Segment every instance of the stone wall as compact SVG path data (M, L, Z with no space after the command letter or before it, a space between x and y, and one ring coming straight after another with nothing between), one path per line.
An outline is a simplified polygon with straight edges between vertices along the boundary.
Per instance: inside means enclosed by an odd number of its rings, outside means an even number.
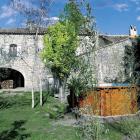
M126 48L128 47L132 47L132 42L129 38L122 41L120 39L120 41L116 43L106 44L108 45L104 44L101 47L98 42L94 42L88 37L83 38L85 39L81 39L85 42L80 43L80 47L77 50L77 54L80 58L82 56L84 59L84 63L89 64L90 68L91 70L92 68L92 74L94 81L97 81L98 85L105 85L109 84L112 86L116 83L125 83L127 79L125 71L125 62L124 58L126 54L125 53ZM131 69L127 71L131 72Z
M34 41L35 35L25 34L26 35L22 34L17 35L15 34L0 34L0 67L3 68L10 68L19 71L24 76L25 82L25 88L26 90L30 90L32 87L32 79L33 81L33 85L35 90L39 90L39 86L40 80L39 80L41 77L43 88L44 89L46 89L48 85L49 80L48 79L49 74L51 78L51 76L48 71L45 68L39 57L39 53L40 51L43 47L43 35L39 35L38 38L38 48L35 48L35 39ZM17 46L17 57L10 57L9 54L9 50L10 44L16 44ZM48 74L48 75L46 74L47 72Z
M125 54L125 48L127 47L131 47L132 45L131 41L129 40L116 44L112 45L113 46L108 46L104 48L100 49L95 52L96 57L95 58L97 70L97 75L99 83L99 84L110 83L123 83L125 82L127 78L125 74L124 58Z

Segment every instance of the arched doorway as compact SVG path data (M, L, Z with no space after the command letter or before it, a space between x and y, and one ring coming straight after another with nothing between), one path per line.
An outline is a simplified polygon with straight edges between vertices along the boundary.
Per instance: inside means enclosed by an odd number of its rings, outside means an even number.
M0 68L0 89L14 89L20 87L24 87L24 78L22 74L22 73L19 72L19 71L9 68Z

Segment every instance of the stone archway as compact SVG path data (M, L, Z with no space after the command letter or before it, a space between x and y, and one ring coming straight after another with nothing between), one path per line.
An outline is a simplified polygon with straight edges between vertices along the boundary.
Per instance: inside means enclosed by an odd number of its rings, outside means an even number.
M26 86L25 85L25 82L24 77L22 73L14 69L10 68L0 68L0 89L13 89L17 88Z

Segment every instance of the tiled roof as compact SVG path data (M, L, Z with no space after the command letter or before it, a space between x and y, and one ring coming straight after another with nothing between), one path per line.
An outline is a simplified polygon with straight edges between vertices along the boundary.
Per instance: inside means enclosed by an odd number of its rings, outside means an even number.
M109 45L113 43L117 43L122 42L129 39L129 36L125 35L115 35L117 36L113 35L100 35L99 38L99 46L101 47L102 46Z
M30 30L27 28L16 28L14 29L0 29L0 34L36 34L36 30L34 29L35 30ZM40 28L38 34L42 35L46 33L47 29L43 28Z
M129 38L129 36L125 35L124 36L122 35L118 36L120 35L115 36L113 35L111 36L112 35L108 36L100 36L104 38L105 38L110 41L116 43Z

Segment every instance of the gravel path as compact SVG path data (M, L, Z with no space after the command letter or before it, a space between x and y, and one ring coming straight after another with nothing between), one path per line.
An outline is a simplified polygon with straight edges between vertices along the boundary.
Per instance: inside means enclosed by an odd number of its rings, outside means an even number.
M76 127L78 122L78 120L76 120L75 116L70 113L69 113L65 115L64 118L58 120L54 122L54 125L59 125L68 126L72 126Z

